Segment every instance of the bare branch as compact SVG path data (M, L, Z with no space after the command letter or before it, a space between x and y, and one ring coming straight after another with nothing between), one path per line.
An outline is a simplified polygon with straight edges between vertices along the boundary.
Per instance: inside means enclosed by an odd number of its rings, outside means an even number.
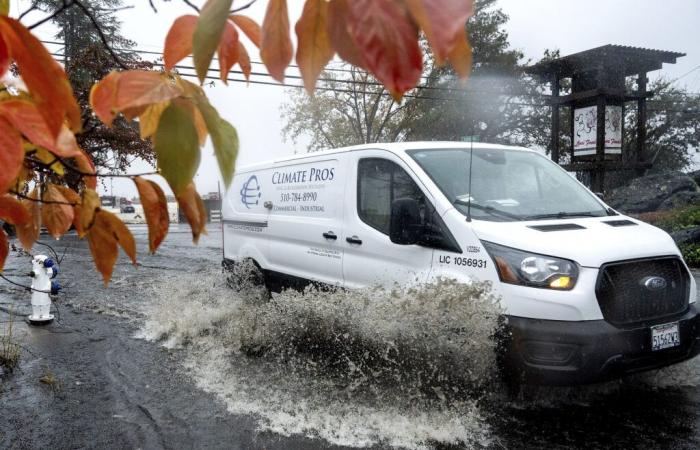
M240 7L234 9L230 11L230 14L234 14L249 8L250 7L258 0L250 0L248 3Z

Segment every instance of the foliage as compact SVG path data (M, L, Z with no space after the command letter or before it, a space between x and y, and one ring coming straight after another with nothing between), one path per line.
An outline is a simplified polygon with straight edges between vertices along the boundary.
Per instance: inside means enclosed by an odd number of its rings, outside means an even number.
M700 206L691 206L684 208L680 208L673 210L648 213L641 214L638 218L662 229L670 233L686 229L700 227ZM687 264L693 267L700 267L700 244L694 243L684 244L679 247Z
M231 183L238 147L236 131L211 105L202 88L181 78L172 68L191 53L201 83L205 79L215 52L219 57L221 76L223 80L233 65L239 64L244 72L249 71L250 61L238 38L242 32L260 49L261 57L271 75L281 81L293 55L286 0L270 0L261 26L239 12L251 3L232 11L232 0L207 0L201 9L188 2L199 14L176 19L164 42L165 73L119 66L125 70L110 72L91 88L88 100L91 112L77 100L65 70L23 23L0 12L0 79L14 63L23 84L20 88L0 86L0 197L0 219L16 225L24 249L31 249L42 223L57 239L73 225L80 237L86 237L97 267L107 284L121 247L136 264L136 246L129 229L114 215L101 209L96 189L98 176L114 176L97 172L93 160L79 145L84 115L93 113L108 128L124 118L128 122L138 118L140 138L153 140L159 174L167 181L190 224L195 242L205 230L204 207L192 180L199 164L201 148L210 135L225 184ZM372 73L397 101L419 82L423 61L418 35L422 29L439 62L450 61L463 77L472 55L463 26L474 10L470 0L308 0L295 28L299 44L297 59L307 88L311 89L328 61L337 53L341 58ZM149 230L149 249L154 252L167 234L165 195L154 183L133 175L141 197ZM62 0L58 9L36 26L72 8L80 10L95 25L103 45L107 43L96 19L97 11L87 7L85 0ZM5 233L0 231L0 270L7 255L8 244ZM110 47L105 47L116 62L119 58Z
M116 17L116 11L123 7L123 0L97 0L84 4L91 14L87 15L80 8L70 8L57 12L52 21L59 27L55 38L64 42L63 55L64 66L82 113L83 131L76 136L79 146L90 155L96 167L124 172L136 157L154 164L154 155L151 143L139 136L138 124L120 117L110 128L92 114L89 103L90 90L93 84L106 76L110 71L124 67L131 69L149 68L151 64L142 62L138 54L131 50L134 46L134 42L120 35L121 24ZM37 4L43 9L53 12L60 11L63 0L40 0ZM100 34L105 37L106 43L101 40ZM91 21L94 17L97 26Z

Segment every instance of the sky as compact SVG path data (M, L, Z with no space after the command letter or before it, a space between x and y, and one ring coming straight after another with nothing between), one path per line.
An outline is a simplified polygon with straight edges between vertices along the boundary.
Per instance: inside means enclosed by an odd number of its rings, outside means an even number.
M522 51L527 59L538 60L546 49L558 49L565 55L607 44L618 44L683 52L687 54L674 65L665 65L664 69L650 74L651 79L664 76L694 92L700 92L700 40L697 28L700 21L700 0L499 0L497 4L511 18L505 28L509 34L511 46ZM240 140L239 166L275 159L306 151L304 142L295 143L285 141L281 133L285 123L279 110L292 88L233 82L226 86L217 81L214 86L205 88L208 96L221 115L237 128ZM124 0L124 5L133 6L118 13L123 23L123 35L136 42L139 50L160 52L169 27L177 16L194 12L180 0L153 0L158 12L152 10L147 0ZM216 192L220 177L211 145L207 143L202 153L202 160L195 182L200 193ZM114 179L113 183L107 182L101 193L132 197L137 190L128 179ZM245 12L261 23L267 0L258 0ZM304 0L288 0L292 24L300 15ZM49 23L33 30L42 39L52 39L55 30ZM12 16L27 8L30 0L12 0ZM136 161L129 172L134 173L150 170L147 164ZM25 24L34 23L42 17L42 13L31 13L23 19ZM247 42L252 61L260 61L258 52ZM248 0L234 0L234 6L246 4ZM289 68L287 75L298 75L298 70ZM253 70L263 70L262 66L254 65ZM200 6L205 1L191 0ZM298 84L298 79L287 82Z

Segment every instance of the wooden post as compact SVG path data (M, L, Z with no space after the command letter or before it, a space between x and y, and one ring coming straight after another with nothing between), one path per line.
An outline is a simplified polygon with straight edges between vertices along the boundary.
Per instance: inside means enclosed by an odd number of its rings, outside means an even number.
M637 142L635 154L632 162L636 164L644 161L645 157L645 144L647 136L646 129L647 118L646 101L647 83L647 75L645 71L638 74L637 84L638 88L638 93L642 94L637 101L638 105L637 126ZM644 174L644 170L638 168L636 170L638 177Z
M560 91L560 79L558 74L554 74L552 82L552 120L551 143L551 157L554 162L559 163L560 157L559 134L560 136L560 111L558 99Z
M592 182L592 186L595 192L603 193L604 189L604 177L605 167L604 169L605 153L606 100L603 95L599 95L597 99L597 117L596 140L596 158L595 156L596 166L594 179Z

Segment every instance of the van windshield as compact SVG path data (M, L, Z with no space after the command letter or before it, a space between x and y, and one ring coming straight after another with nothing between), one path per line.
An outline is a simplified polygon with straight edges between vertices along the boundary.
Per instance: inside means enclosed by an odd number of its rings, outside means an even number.
M408 151L412 157L431 178L459 211L467 215L467 205L471 200L471 215L474 219L494 221L506 221L552 219L570 217L605 216L610 214L596 198L556 164L538 153L515 150L473 148L471 194L469 181L470 149L432 149Z

